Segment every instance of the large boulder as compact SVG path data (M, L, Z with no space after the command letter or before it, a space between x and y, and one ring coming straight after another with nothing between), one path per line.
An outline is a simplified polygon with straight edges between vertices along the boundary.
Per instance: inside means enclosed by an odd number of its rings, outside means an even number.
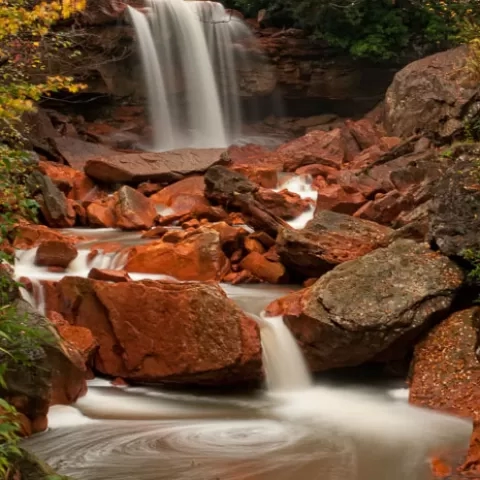
M464 119L478 109L478 99L474 101L480 93L480 84L471 78L465 67L469 48L464 46L436 54L411 63L395 75L394 79L386 94L385 105L385 122L388 132L393 135L401 137L407 137L420 131L432 134L440 138L448 139L461 132L464 127Z
M464 473L477 476L480 471L480 450L479 446L480 430L480 415L478 408L480 401L480 363L477 358L476 351L478 340L478 328L479 308L475 307L455 313L431 330L425 338L416 347L412 367L412 376L410 388L410 402L418 406L431 408L456 415L473 418L476 425L467 459L462 469Z
M50 405L57 404L71 404L87 392L86 379L87 371L75 348L61 340L54 327L44 318L35 312L29 304L22 300L17 300L14 304L18 324L17 329L22 325L36 335L37 341L24 340L22 346L22 361L13 363L10 358L4 352L0 352L0 363L9 365L5 378L7 390L0 389L0 395L15 406L24 416L24 420L29 425L25 433L33 433L44 430L48 423L46 416ZM8 341L3 340L1 346L8 351L10 347Z
M54 288L62 301L54 307L72 324L89 328L99 343L99 349L94 359L94 367L100 373L133 381L223 385L258 381L262 379L261 347L258 327L254 321L246 315L227 297L220 287L214 284L186 283L155 281L112 283L74 277L65 277Z
M182 149L165 152L120 154L113 156L92 158L85 164L85 172L91 177L99 181L107 183L139 183L147 181L160 182L172 182L190 174L201 173L205 171L210 167L224 161L224 149Z
M429 238L445 255L459 256L467 249L480 250L480 217L478 213L480 205L480 170L478 166L478 160L480 156L480 146L476 145L468 146L459 146L453 154L455 161L436 186L435 193L431 204Z
M387 246L388 238L392 231L390 228L368 221L355 218L351 216L325 210L317 212L312 220L302 230L282 229L277 238L277 250L283 263L297 272L307 277L318 277L332 269L338 264L353 260L366 254L377 248Z
M456 291L463 282L463 274L460 268L447 258L433 252L425 245L406 240L398 240L386 248L379 249L360 258L340 265L323 276L311 287L278 300L269 306L268 313L275 315L281 315L300 343L313 370L320 371L335 368L359 365L371 361L387 361L403 358L410 348L415 338L448 312Z

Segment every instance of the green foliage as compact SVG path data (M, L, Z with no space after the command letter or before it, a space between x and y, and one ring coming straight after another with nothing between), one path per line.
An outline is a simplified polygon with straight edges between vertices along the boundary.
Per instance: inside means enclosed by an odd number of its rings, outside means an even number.
M21 150L23 139L21 128L22 115L35 110L35 102L54 91L65 90L76 92L84 86L73 83L72 77L47 75L45 62L49 60L49 51L70 48L70 42L62 34L53 32L52 25L86 7L86 0L43 0L32 2L28 0L0 0L0 263L12 262L12 256L8 249L9 241L19 220L23 219L34 220L39 206L31 197L29 178L35 166L29 153ZM31 353L46 343L52 343L53 338L45 328L30 325L28 318L19 314L13 301L18 297L18 285L4 269L0 268L0 390L8 393L7 374L9 368L20 365L26 367L31 366ZM0 478L8 480L16 478L16 465L23 455L19 447L19 425L16 410L4 399L0 399ZM51 480L62 480L63 477L49 475Z
M418 0L339 0L333 2L328 0L227 0L228 6L239 9L249 15L256 15L259 9L266 9L271 22L279 27L298 27L304 29L318 40L323 40L331 47L351 55L356 58L367 58L374 61L393 61L414 50L428 51L437 49L457 40L460 30L459 19L466 20L476 23L480 15L478 0L450 0L440 1Z
M480 283L480 252L476 250L467 249L462 252L463 258L468 261L471 265L471 269L468 274L468 279L473 283Z

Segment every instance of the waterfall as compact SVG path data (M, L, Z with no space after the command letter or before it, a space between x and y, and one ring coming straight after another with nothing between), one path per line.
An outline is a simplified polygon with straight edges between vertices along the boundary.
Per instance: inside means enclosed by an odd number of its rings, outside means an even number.
M236 71L246 60L240 42L253 35L241 19L227 13L222 4L206 1L162 0L150 0L147 16L130 7L129 13L137 35L147 90L152 129L153 150L160 150L190 147L202 148L227 146L240 131L241 121L239 94Z
M262 313L261 318L255 317L261 329L261 338L263 353L263 360L265 368L268 388L272 391L283 391L302 390L306 389L312 385L312 380L302 353L295 339L290 331L283 321L283 317L267 317Z

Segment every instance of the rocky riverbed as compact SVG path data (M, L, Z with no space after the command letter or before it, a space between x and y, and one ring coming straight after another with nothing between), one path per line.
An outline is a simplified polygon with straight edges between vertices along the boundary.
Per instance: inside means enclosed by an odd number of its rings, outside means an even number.
M26 285L23 297L40 310L61 339L60 347L39 354L38 371L14 380L7 398L20 410L25 435L46 430L49 406L72 403L87 392L87 380L102 374L119 385L145 383L191 388L233 387L242 391L261 387L265 377L259 326L226 292L240 285L280 286L285 295L276 295L266 309L267 314L282 317L300 345L312 373L372 364L409 381L411 403L475 419L475 427L469 454L455 465L433 461L437 477L478 474L480 455L478 448L478 382L476 286L468 282L463 252L479 249L478 190L479 145L472 142L450 145L463 134L465 117L478 110L480 89L460 73L467 52L462 47L412 63L396 75L383 103L362 119L321 118L273 120L256 128L289 139L278 146L250 141L224 149L185 149L166 152L147 152L140 147L150 138L144 108L128 105L112 107L108 116L91 119L43 108L31 118L30 145L39 158L34 178L42 225L19 221L15 239L3 248L17 253L16 277ZM22 306L34 319L39 316L23 301ZM41 370L42 361L51 367Z

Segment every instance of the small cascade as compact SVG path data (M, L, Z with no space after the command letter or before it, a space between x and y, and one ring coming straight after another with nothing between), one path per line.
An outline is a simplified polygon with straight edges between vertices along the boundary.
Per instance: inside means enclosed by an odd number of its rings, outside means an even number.
M262 313L260 318L254 317L261 329L261 338L263 353L263 360L265 368L268 388L272 391L291 391L308 389L313 383L302 353L295 339L290 331L283 321L283 317L269 317Z
M204 1L164 0L150 0L147 16L129 6L130 17L136 32L144 72L151 118L153 141L152 149L159 151L187 147L205 148L210 147L226 147L240 133L241 119L237 72L249 62L247 50L241 45L254 38L251 32L241 19L228 13L220 3Z

